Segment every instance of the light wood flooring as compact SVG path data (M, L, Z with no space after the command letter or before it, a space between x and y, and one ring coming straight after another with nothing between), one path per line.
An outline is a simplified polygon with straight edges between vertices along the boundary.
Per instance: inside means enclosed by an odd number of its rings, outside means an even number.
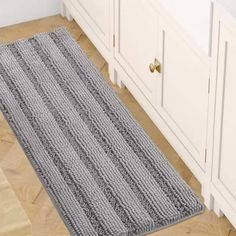
M38 179L24 153L17 142L16 138L1 113L0 116L0 166L3 170L13 188L32 223L33 231L33 236L68 236L69 234L66 228ZM3 28L0 28L0 43L7 43L22 38L27 38L39 32L49 32L60 26L66 26L68 29L101 72L106 80L109 81L108 68L107 64L103 58L79 27L74 21L70 22L60 16L51 17ZM200 196L201 187L199 183L190 171L167 141L146 114L127 89L120 89L109 82L117 94L137 120L143 127L150 137L155 142L186 181L197 193ZM195 217L191 219L150 235L155 236L183 236L187 235L196 236L236 236L236 231L225 217L219 219L214 213L207 211L203 214Z

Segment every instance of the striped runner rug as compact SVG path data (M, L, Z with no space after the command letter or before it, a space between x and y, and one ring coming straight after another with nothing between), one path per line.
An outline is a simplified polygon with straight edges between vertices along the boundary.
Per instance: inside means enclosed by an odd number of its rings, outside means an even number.
M168 226L187 219L204 211L204 206L147 135L141 127L134 119L87 57L80 47L63 27L53 32L39 34L29 39L25 39L9 44L0 46L0 108L16 135L27 156L69 230L72 235L101 236L142 235Z

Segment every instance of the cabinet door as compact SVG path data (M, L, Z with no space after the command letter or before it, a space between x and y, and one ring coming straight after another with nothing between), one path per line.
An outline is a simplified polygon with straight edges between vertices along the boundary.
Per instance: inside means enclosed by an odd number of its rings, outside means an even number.
M109 33L110 23L109 25L110 19L109 13L110 11L110 0L98 0L100 1L94 0L70 0L74 6L80 13L87 23L106 47L109 48Z
M208 61L203 58L195 48L191 45L182 37L182 33L176 31L169 22L162 20L160 24L160 35L162 43L162 80L162 90L161 92L162 96L159 110L162 116L172 131L181 142L184 147L196 163L204 170L205 166L206 135L207 125L208 96L209 72L209 66Z
M214 139L213 166L213 182L221 194L223 195L236 212L236 174L235 170L236 164L236 156L235 152L236 142L236 63L236 32L233 32L222 23L220 29L218 61L217 83L215 120Z
M149 64L153 62L158 55L158 14L146 0L116 0L115 20L116 38L115 55L116 59L130 77L150 102L154 105L156 104L156 100L160 93L158 90L158 83L160 83L158 72L151 73L149 69Z

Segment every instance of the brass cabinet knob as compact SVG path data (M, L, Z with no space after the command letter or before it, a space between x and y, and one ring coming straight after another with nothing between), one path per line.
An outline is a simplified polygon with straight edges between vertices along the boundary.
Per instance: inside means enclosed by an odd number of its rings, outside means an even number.
M152 62L149 66L150 72L153 73L156 71L159 73L161 73L161 65L159 61L157 60L159 59L155 59L153 64Z

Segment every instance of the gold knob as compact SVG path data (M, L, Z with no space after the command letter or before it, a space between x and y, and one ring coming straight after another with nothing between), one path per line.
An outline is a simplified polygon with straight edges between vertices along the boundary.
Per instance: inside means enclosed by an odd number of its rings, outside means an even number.
M161 65L159 61L157 60L159 59L155 59L154 61L154 65L152 62L149 66L150 72L153 73L155 72L155 70L159 73L161 73Z

